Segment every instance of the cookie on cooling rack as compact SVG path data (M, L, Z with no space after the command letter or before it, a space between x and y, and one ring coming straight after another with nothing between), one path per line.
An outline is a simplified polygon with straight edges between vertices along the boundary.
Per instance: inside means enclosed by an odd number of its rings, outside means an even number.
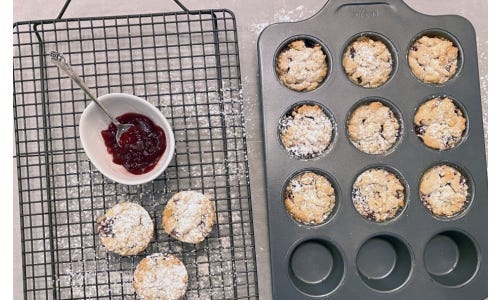
M139 263L134 273L133 284L133 288L140 299L149 300L177 300L184 296L186 292L188 284L188 274L185 265L176 257L170 254L154 253L142 259Z
M154 225L152 220L147 211L141 206L135 203L129 202L123 202L115 205L97 220L98 233L103 244L107 250L124 256L135 255L143 251L149 244L153 237Z
M193 191L182 191L173 195L169 200L163 212L162 223L165 230L170 236L180 241L194 244L203 241L210 232L215 222L215 207L214 202L210 200L207 196L199 192Z

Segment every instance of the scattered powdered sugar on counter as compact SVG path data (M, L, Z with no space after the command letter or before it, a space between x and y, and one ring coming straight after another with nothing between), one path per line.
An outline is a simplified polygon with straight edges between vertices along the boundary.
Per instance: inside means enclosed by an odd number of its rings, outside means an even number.
M488 42L485 40L483 46L480 42L478 45L478 52L479 74L485 73L480 78L481 102L482 104L482 116L484 132L485 140L486 158L488 158L488 74L487 70L488 66ZM482 70L484 67L484 71Z
M250 31L255 33L255 34L259 35L262 30L271 24L279 22L292 22L297 21L303 19L307 14L307 16L316 11L316 9L311 11L305 9L304 5L300 5L295 8L288 10L286 8L282 8L275 12L273 16L271 21L264 21L260 23L253 23L249 25Z
M487 100L488 96L487 93L487 89L488 75L485 75L480 77L480 81L482 90L484 91L485 95L482 95L482 112L483 124L485 140L486 158L488 155L488 104Z

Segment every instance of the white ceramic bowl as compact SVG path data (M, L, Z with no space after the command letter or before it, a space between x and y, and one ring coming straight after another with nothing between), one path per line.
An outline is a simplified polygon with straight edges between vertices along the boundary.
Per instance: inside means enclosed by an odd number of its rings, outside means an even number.
M101 131L107 129L111 122L102 110L93 102L88 105L82 114L79 125L80 138L84 149L87 155L96 168L105 176L119 183L130 185L136 185L145 183L151 181L164 172L168 165L172 160L175 148L175 141L173 132L171 126L161 112L154 106L145 100L130 94L116 93L104 95L98 98L101 102L114 117L131 112L144 115L151 119L155 124L164 130L166 137L166 149L162 156L154 168L150 171L144 174L136 175L129 172L121 165L113 163L112 159L112 155L108 153L103 139L101 135Z

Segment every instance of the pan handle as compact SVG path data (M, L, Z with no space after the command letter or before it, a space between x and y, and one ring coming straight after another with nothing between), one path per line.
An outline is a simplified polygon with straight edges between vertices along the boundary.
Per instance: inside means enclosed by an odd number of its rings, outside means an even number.
M376 6L384 6L391 7L395 11L402 11L406 10L415 11L405 3L404 0L328 0L323 7L323 8L318 11L317 15L324 14L330 15L330 14L334 15L337 11L343 8L360 8L360 14L371 13L368 11L364 13L364 9ZM368 17L371 15L367 15Z
M328 0L322 9L331 9L336 10L343 7L348 6L356 7L357 6L361 7L365 7L373 5L387 5L399 9L407 9L414 10L406 4L403 0Z
M343 6L358 5L367 5L380 4L397 5L402 4L406 5L403 0L330 0L324 5L326 6L330 6L328 5L339 7Z
M326 4L332 3L336 6L353 5L360 5L379 4L389 4L389 1L379 0L329 0L329 3ZM403 1L401 0L396 0L399 1Z

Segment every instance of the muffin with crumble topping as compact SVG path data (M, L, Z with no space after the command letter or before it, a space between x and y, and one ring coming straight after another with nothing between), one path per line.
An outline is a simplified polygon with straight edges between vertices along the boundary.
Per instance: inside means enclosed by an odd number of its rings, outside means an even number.
M307 91L311 91L319 87L327 75L328 67L327 58L321 46L317 43L304 39L300 39L291 42L286 46L284 50L280 52L277 58L277 63L276 70L280 81L287 87L297 92Z

